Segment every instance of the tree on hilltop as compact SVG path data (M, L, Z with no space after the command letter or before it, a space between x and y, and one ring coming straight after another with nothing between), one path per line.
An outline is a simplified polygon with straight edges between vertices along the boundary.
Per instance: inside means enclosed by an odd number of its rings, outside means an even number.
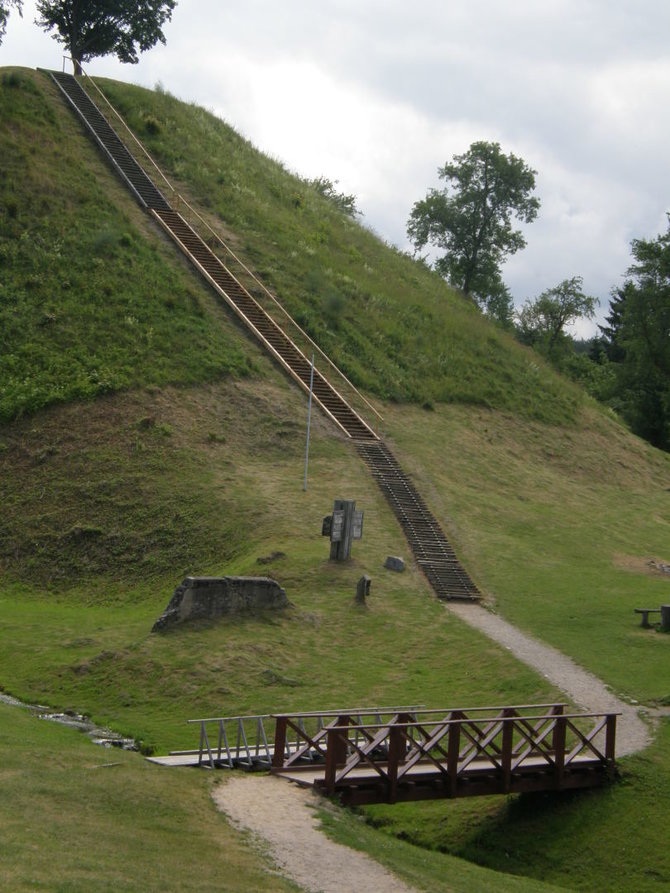
M512 217L527 223L535 219L541 202L531 194L535 187L535 172L514 154L504 155L498 143L480 141L472 144L466 153L454 156L454 160L438 170L439 177L447 183L443 190L430 189L426 197L413 205L407 228L409 238L417 251L429 244L446 252L435 261L435 269L455 286L474 298L487 311L491 301L499 303L506 290L501 278L500 266L505 259L525 246L525 239L519 230L512 229Z
M38 18L35 22L46 31L56 30L55 39L66 46L69 51L76 74L81 74L81 64L95 57L115 54L120 62L136 64L140 53L149 49L159 42L166 43L162 28L170 19L177 0L104 0L38 0L37 5Z
M533 346L555 363L558 363L571 339L565 331L565 327L583 318L590 319L594 317L598 299L584 294L582 277L577 276L563 281L559 285L545 291L536 300L527 300L517 315L518 325L518 337L522 342Z
M6 32L6 24L12 7L16 9L21 16L22 12L22 0L0 0L0 45Z

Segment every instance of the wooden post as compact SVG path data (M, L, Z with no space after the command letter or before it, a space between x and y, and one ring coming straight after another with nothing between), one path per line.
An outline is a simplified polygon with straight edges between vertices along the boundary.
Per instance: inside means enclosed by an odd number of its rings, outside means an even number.
M608 762L613 763L615 759L616 733L616 714L608 714L606 722L606 749L605 747L606 758Z
M503 719L502 740L502 759L503 781L503 789L505 793L509 793L511 786L511 767L513 755L514 719L510 717L508 720Z
M399 728L396 722L392 722L389 728L388 764L387 772L388 784L387 801L395 804L397 796L397 778L399 765L404 759L406 752L406 746L407 736L405 728ZM408 715L404 714L397 717L397 723L403 723L409 721Z
M344 514L341 529L338 540L334 541L331 538L330 560L344 561L349 559L351 555L351 549L353 538L353 525L355 506L355 501L347 500L334 500L334 512L343 512Z
M449 725L448 738L448 752L447 766L450 784L450 796L455 797L457 793L458 779L458 766L460 750L460 742L461 722L462 716L458 716L458 722L453 722Z
M335 794L335 782L338 768L345 764L347 756L347 734L346 730L338 729L328 729L327 738L326 763L325 770L325 782L326 792L330 795ZM350 724L350 716L342 716L337 718L337 726L346 726Z
M552 749L556 754L557 748L557 738L558 724L557 722L553 729L552 740ZM556 704L551 709L551 713L558 716L563 715L564 711L564 704ZM565 729L563 729L563 745L565 740Z
M561 789L563 785L565 758L566 733L567 721L563 715L557 717L553 738L554 751L555 783L557 789Z
M274 750L272 760L272 768L283 768L285 757L286 736L287 726L287 716L277 716L276 719L274 745Z

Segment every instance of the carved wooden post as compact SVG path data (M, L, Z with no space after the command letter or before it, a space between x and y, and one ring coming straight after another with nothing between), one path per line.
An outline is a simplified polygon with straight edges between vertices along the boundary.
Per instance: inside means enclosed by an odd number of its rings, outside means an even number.
M346 561L350 558L352 541L362 538L364 512L355 510L355 501L347 500L335 500L332 515L323 518L322 527L322 536L329 536L331 544L330 553L330 560Z

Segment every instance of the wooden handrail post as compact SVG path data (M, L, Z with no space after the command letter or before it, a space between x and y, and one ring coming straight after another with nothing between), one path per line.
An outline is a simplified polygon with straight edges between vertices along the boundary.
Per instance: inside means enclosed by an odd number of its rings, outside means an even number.
M564 711L564 704L556 704L551 709L551 713L557 716L563 715ZM552 736L552 749L556 754L557 750L557 741L558 723L554 726L554 730ZM563 748L565 741L565 727L563 730Z
M327 739L325 774L324 778L326 791L331 797L335 792L335 781L338 768L344 765L347 757L348 743L348 732L335 728L328 730ZM350 724L350 716L339 716L336 721L337 726L346 726Z
M615 759L616 733L616 714L608 714L606 721L606 741L605 754L608 762L613 763Z
M566 734L567 722L566 718L559 714L556 721L556 725L553 735L555 778L556 789L561 789L563 784L565 761Z
M348 737L346 733L341 733L336 739L334 757L336 761L336 765L342 766L347 761L348 747ZM351 724L351 717L347 715L344 715L337 718L337 725L342 726L346 726Z
M395 803L397 796L397 787L398 767L405 757L406 751L407 734L404 728L400 728L396 724L392 724L389 729L388 761L387 768L388 787L387 798L389 803ZM407 718L400 716L399 722L408 722Z
M511 786L511 772L513 753L514 725L514 721L511 717L507 721L503 721L502 734L501 758L503 775L503 788L505 793L509 793ZM508 711L503 711L504 715Z
M275 729L274 748L272 763L272 768L282 768L284 764L285 756L286 735L287 727L287 718L284 716L278 716L276 719Z
M326 793L331 796L335 793L335 781L337 769L337 764L336 755L338 748L338 739L341 732L334 730L328 730L324 780Z
M460 744L461 722L450 723L448 733L448 750L447 767L450 786L450 796L455 797L457 792L458 780L458 767L460 751Z

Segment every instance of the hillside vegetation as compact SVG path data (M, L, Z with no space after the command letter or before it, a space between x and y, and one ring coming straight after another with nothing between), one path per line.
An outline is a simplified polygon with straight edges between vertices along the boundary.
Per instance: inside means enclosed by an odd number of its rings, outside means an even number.
M309 185L257 151L223 122L199 108L180 103L167 94L102 80L104 90L172 180L196 206L208 211L219 230L233 232L233 244L307 331L356 384L385 399L423 403L438 401L474 403L513 411L558 424L573 420L582 396L504 333L491 326L469 302L453 293L436 274L382 243L374 234L341 213ZM4 419L54 402L145 384L205 381L227 372L239 375L246 371L241 347L227 340L225 323L204 324L196 286L175 258L147 235L147 222L138 209L117 205L122 188L111 174L45 78L18 71L3 74L0 113L8 124L0 136L4 159L0 202L9 212L0 220L4 267L2 288L15 299L3 322L11 336L12 352L3 356L1 408Z
M408 555L406 542L374 482L347 442L315 414L307 491L302 492L306 400L233 321L116 180L48 80L38 72L0 71L0 323L3 344L0 371L0 688L26 700L85 712L159 751L194 744L187 718L360 703L424 703L429 706L546 701L562 695L512 657L452 617L436 602L413 561L402 576L381 569L386 554ZM627 697L652 707L670 704L670 636L640 629L631 609L670 601L670 578L654 571L649 560L670 560L670 457L653 450L485 319L429 270L392 249L207 112L162 93L104 81L103 87L184 194L207 214L296 317L383 410L387 437L479 584L490 607L566 652ZM390 833L435 849L424 857L348 817L328 820L334 834L362 843L424 890L542 890L541 879L567 889L657 891L670 881L666 835L670 810L656 791L670 785L667 720L652 751L622 762L623 780L606 791L577 796L442 802L365 813ZM125 822L151 835L150 865L175 848L175 825L197 818L190 844L209 867L198 886L188 860L167 865L175 890L217 889L215 848L222 847L235 875L225 889L282 889L207 802L202 776L180 776L167 794L160 771L124 755L118 774L136 795L124 806L114 782L99 776L93 802L83 803L81 789L105 755L60 733L38 733L27 717L2 708L0 777L16 792L36 789L41 812L58 818L58 837L41 839L40 883L48 890L48 858L62 866L61 889L88 889L103 873L123 886L135 874L144 889L161 889L162 871L150 882L143 855L115 826ZM268 573L286 588L292 607L281 615L149 634L176 585L188 574ZM354 498L365 511L365 532L349 565L332 565L319 529L335 498ZM29 889L34 812L0 806L0 829L12 833L11 889ZM80 810L110 844L64 860L57 840L76 840ZM374 581L367 611L353 606L355 583L363 572ZM452 861L446 851L531 880L517 880ZM32 763L52 751L41 782ZM107 870L125 859L122 873Z

